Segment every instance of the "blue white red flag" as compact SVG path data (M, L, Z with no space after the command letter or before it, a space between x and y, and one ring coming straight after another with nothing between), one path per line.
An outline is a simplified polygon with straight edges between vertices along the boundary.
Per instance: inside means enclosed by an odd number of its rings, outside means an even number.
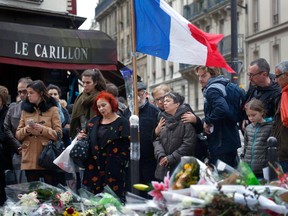
M163 0L134 0L136 27L136 51L159 57L165 60L175 62L187 64L211 66L224 68L229 72L233 72L233 70L227 63L217 48L217 43L223 38L223 34L214 34L206 33L192 24L172 8Z

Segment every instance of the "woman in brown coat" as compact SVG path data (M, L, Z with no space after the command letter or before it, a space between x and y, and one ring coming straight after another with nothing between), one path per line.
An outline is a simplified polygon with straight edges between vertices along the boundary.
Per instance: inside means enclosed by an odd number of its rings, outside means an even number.
M49 140L57 141L57 131L62 135L62 129L57 106L57 102L48 93L44 83L40 80L36 80L27 86L28 97L22 104L22 115L16 133L16 138L22 142L20 152L22 155L21 166L21 170L25 170L26 177L28 182L37 181L42 177L47 184L56 185L59 183L65 183L64 173L55 173L57 171L47 170L38 165L38 157Z

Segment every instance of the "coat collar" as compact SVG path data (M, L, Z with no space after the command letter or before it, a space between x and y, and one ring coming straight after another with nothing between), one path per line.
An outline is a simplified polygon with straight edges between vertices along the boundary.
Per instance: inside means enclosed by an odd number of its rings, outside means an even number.
M37 107L35 103L30 103L28 99L26 99L22 102L21 107L21 109L27 112L31 113L35 112L35 109L39 109L40 112L45 112L50 109L50 108L54 106L57 107L57 103L55 99L51 97L46 101L41 101L39 105Z

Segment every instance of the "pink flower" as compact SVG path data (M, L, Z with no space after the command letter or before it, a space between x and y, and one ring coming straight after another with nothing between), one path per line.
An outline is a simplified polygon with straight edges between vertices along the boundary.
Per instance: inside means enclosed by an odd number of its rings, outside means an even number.
M169 183L170 179L169 174L168 172L166 177L164 177L164 182L160 182L160 183L156 181L153 181L151 182L154 189L147 194L151 195L153 198L153 200L157 201L161 201L163 200L163 196L161 192L162 191L167 191L169 188Z
M166 176L164 178L164 184L168 191L168 189L170 180L169 171Z

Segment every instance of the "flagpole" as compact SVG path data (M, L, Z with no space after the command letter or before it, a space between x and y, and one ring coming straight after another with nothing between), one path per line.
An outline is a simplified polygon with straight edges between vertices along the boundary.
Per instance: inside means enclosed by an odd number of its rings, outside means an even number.
M132 58L133 76L134 94L134 104L135 108L134 111L134 115L140 116L139 115L138 97L137 79L137 67L136 50L136 44L135 21L134 3L134 0L130 0L131 4L131 21L132 39Z
M137 73L136 44L135 21L134 0L130 0L131 23L132 39L132 53L133 75L133 81L134 103L134 115L131 116L129 120L130 120L130 168L131 192L138 195L140 194L139 191L134 188L133 187L134 184L140 183L140 165L139 161L140 157L140 142L139 121L139 117L138 94Z

